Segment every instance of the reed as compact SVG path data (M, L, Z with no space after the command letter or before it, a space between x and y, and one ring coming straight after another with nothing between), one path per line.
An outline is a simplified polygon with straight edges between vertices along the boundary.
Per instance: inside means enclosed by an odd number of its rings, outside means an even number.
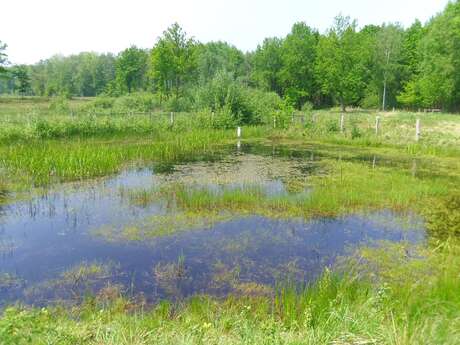
M289 284L280 285L273 296L246 297L242 296L229 296L224 299L200 296L179 303L161 302L149 311L141 304L122 298L118 293L109 295L111 300L88 297L82 305L71 308L51 307L40 309L29 309L21 307L12 307L5 309L0 319L0 338L3 344L22 344L31 339L36 343L128 345L133 344L340 344L457 344L459 335L460 305L459 289L460 247L455 241L450 240L439 246L434 246L424 252L423 266L419 264L421 257L407 257L406 252L416 249L375 249L373 254L356 254L372 262L386 262L381 256L392 258L387 265L380 265L369 275L365 274L353 263L346 274L333 273L327 270L317 282L305 287ZM386 271L399 273L386 275ZM427 268L431 274L426 275Z

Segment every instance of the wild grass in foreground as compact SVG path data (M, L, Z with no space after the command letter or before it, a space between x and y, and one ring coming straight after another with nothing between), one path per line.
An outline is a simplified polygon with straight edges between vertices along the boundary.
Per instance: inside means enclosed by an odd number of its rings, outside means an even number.
M371 249L367 248L356 253L353 260L347 262L349 273L343 274L326 271L318 282L306 288L284 285L274 297L252 297L230 296L222 300L201 296L179 303L162 302L150 310L115 293L103 298L88 297L82 305L68 309L61 307L52 307L41 309L31 309L20 307L7 308L0 319L0 342L5 345L38 344L104 344L108 345L181 344L411 344L457 344L460 336L460 275L460 246L453 240L448 240L441 245L435 244L429 249L415 248L409 245L395 245Z

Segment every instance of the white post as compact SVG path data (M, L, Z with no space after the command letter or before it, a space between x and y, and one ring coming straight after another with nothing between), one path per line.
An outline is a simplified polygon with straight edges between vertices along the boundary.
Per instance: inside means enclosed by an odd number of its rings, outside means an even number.
M380 116L377 116L376 119L375 128L375 132L377 136L379 134L380 120Z
M241 127L237 127L237 137L240 138L241 138Z
M276 118L274 115L273 120L273 128L276 128Z
M172 111L170 114L170 124L173 125L174 121L174 114Z
M420 119L417 119L416 122L416 133L415 138L418 143L419 139L420 141L421 131Z
M344 132L344 126L345 118L343 113L342 112L340 119L340 131L343 132Z

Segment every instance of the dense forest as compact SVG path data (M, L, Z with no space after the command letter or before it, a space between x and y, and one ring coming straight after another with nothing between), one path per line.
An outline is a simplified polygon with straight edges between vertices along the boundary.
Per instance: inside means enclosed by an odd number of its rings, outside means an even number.
M86 52L66 57L57 55L33 65L8 65L5 43L0 42L0 93L9 94L44 96L88 97L101 95L117 96L140 91L152 93L162 101L171 103L175 110L187 110L195 104L211 104L215 107L225 106L248 94L253 97L263 93L266 100L279 97L287 104L298 109L337 106L358 106L369 108L403 107L408 108L438 108L448 111L460 111L460 0L448 4L445 10L425 24L417 21L407 29L396 23L365 26L359 29L356 22L340 15L324 35L302 22L294 24L290 33L284 38L267 38L253 52L245 53L225 42L201 43L188 36L178 24L173 24L157 40L152 49L142 49L132 45L117 55Z

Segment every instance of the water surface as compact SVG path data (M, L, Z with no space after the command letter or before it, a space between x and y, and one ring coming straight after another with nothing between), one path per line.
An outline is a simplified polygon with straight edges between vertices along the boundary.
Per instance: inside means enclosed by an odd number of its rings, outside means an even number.
M192 232L186 229L163 237L127 240L99 235L108 229L114 234L141 223L153 215L165 215L169 211L163 202L134 203L129 196L131 191L146 190L178 181L193 188L199 186L214 189L255 185L263 189L268 195L308 193L308 190L293 190L296 181L306 182L313 174L328 174L321 162L323 156L312 151L284 148L243 146L218 161L129 169L115 176L83 183L76 183L53 187L41 196L3 206L0 217L0 298L3 305L17 300L41 306L59 300L76 300L88 292L97 293L115 286L127 295L141 295L150 303L162 298L181 298L202 292L219 296L232 292L252 294L269 294L277 281L293 277L300 282L311 282L327 267L333 265L337 258L351 252L355 247L375 244L378 240L419 242L424 240L423 223L416 217L405 222L404 226L397 215L384 211L369 215L351 215L345 217L307 221L299 219L275 219L248 214L221 219L204 224L194 224Z

